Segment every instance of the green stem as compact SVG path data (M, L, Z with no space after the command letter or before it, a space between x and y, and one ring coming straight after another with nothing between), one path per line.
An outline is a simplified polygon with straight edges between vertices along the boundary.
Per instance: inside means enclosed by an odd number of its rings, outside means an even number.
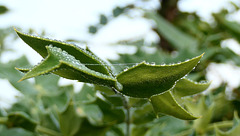
M209 125L207 129L207 131L210 131L214 129L215 127L215 126L219 128L225 128L232 127L233 126L233 122L231 121L221 121L223 122L214 123Z
M209 124L205 132L211 131L215 129L215 127L222 128L228 128L233 126L233 122L231 121L223 121L221 122ZM177 136L186 136L192 133L193 129L189 129L189 130L184 131L178 134Z
M125 136L130 136L130 108L128 104L128 102L125 96L118 91L117 89L113 88L112 88L115 93L116 94L120 95L122 99L124 107L126 111L125 115L126 113L125 117L126 115L125 123L126 121L126 132Z
M46 128L42 126L38 125L36 128L36 131L50 136L62 136L62 134L51 129Z

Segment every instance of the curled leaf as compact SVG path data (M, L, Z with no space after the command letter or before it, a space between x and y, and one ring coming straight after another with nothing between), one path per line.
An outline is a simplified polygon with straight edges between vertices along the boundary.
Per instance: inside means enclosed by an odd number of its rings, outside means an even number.
M43 38L26 34L22 33L15 29L16 32L21 39L37 52L44 58L47 57L48 53L46 46L49 45L53 45L51 46L60 48L65 51L71 55L75 57L75 59L81 61L81 63L86 64L92 64L90 65L85 65L90 69L107 75L111 75L111 68L102 60L92 53L88 51L73 44L70 44L65 42Z
M181 97L193 95L201 92L205 90L209 87L210 83L198 83L185 78L184 78L180 80L176 83L176 84L173 89L173 94L178 96Z
M48 51L48 56L38 65L34 67L34 68L24 75L20 81L33 77L49 73L53 73L65 78L75 80L77 80L81 82L92 83L96 84L109 86L118 88L116 79L111 76L100 73L95 71L88 68L79 61L77 60L66 52L61 50L60 48L49 46L45 47Z
M178 118L186 120L193 120L199 118L192 115L192 114L187 111L177 103L177 102L173 96L171 91L167 91L162 94L153 96L150 98L153 108L156 113L157 114L161 113L162 114L170 115L175 117Z

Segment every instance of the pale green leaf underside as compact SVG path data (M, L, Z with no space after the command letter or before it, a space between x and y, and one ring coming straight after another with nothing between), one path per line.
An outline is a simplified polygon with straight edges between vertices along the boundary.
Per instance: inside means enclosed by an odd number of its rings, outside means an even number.
M101 73L92 70L88 68L83 64L72 56L67 53L68 52L63 51L59 48L50 46L47 46L46 48L48 52L48 56L41 63L36 66L31 70L24 75L20 81L23 80L37 76L49 73L53 73L65 78L75 80L77 80L81 82L91 83L95 84L104 85L112 87L115 87L117 83L116 79L111 76L105 75Z
M210 83L197 83L193 81L189 80L185 78L184 78L180 80L179 80L174 87L174 88L172 92L173 92L174 96L177 95L179 97L190 96L201 92L205 90L209 87Z
M159 94L172 88L176 81L183 77L191 71L192 71L194 67L198 64L199 60L202 58L203 54L199 56L187 61L178 64L170 65L152 65L144 63L141 63L121 73L117 76L117 80L123 85L123 90L120 92L128 96L135 97L144 98L148 98L152 96L153 95Z
M164 114L176 117L177 118L187 120L193 120L199 118L192 115L192 114L187 111L177 103L177 102L174 98L171 91L167 91L162 94L153 96L150 98L153 108L156 114Z
M44 58L47 57L48 53L46 47L46 46L51 45L54 47L58 47L67 52L74 57L76 58L74 59L81 61L81 63L86 64L98 64L96 65L85 65L90 69L107 75L111 75L111 68L102 60L92 53L88 51L73 44L70 44L65 42L43 38L26 34L20 32L15 29L15 30L20 38L32 48L37 52Z
M156 95L151 97L151 99L150 99L155 112L158 114L160 113L173 116L177 118L188 120L191 120L199 118L197 117L196 117L191 114L181 106L177 100L181 99L181 97L193 95L201 92L207 89L210 84L211 83L197 83L189 80L185 78L183 78L178 81L174 87L174 88L162 94Z

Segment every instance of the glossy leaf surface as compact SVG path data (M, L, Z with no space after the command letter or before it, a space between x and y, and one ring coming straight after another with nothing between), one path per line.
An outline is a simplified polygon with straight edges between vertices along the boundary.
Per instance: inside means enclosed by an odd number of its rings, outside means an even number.
M105 62L100 59L95 55L85 49L79 47L73 44L71 44L64 42L56 40L46 39L48 38L43 38L26 34L22 33L19 31L15 29L15 30L20 38L32 48L37 52L44 58L48 55L48 52L46 46L51 45L54 47L56 47L60 48L76 58L76 60L78 60L82 63L87 64L91 64L91 65L87 65L88 68L104 74L110 75L111 70ZM92 65L94 64L96 64L97 65Z
M81 82L93 83L103 85L109 86L113 86L117 85L117 81L113 77L106 75L100 73L92 70L86 67L73 57L66 52L61 50L61 49L56 47L48 46L47 49L49 54L44 61L43 61L38 65L34 67L34 68L24 75L20 81L23 80L33 77L45 74L52 72L63 77L74 80L77 80Z
M166 91L173 87L173 86L177 80L178 80L190 72L196 66L203 55L198 56L192 59L178 64L168 65L152 65L144 63L144 62L137 65L121 73L117 76L117 80L123 85L123 90L120 92L128 96L135 97L144 98L148 98L152 96L153 95L161 93Z

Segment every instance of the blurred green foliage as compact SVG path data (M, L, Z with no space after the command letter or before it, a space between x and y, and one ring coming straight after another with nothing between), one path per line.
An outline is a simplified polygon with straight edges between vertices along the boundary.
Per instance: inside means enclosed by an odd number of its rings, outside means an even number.
M0 78L8 80L10 84L23 94L17 98L18 102L8 109L1 108L0 115L0 133L4 136L15 135L24 136L47 135L57 136L70 134L71 135L89 135L123 136L125 133L125 113L122 99L119 95L111 94L106 88L99 86L94 86L85 84L79 93L74 93L72 85L64 86L58 86L59 77L51 74L34 78L34 83L27 80L17 83L17 81L24 75L13 69L16 67L23 67L30 64L24 56L19 59L5 63L0 62ZM120 54L119 60L109 60L113 63L138 63L144 60L148 62L155 62L156 64L171 63L176 63L193 57L205 52L205 55L198 66L187 77L199 81L206 79L206 69L210 63L214 62L218 63L233 62L236 66L240 66L240 60L238 55L228 48L221 48L221 41L231 38L240 42L240 23L230 21L226 18L230 13L226 10L213 14L215 20L214 25L203 21L194 13L184 13L178 10L176 0L161 0L162 8L152 11L147 11L142 8L146 18L151 19L157 24L152 28L159 36L161 42L148 45L142 38L135 41L120 41L126 45L135 46L138 50L133 54ZM202 118L192 121L185 121L169 116L159 114L157 119L154 113L154 109L147 99L140 99L130 98L128 101L130 112L130 116L131 136L154 136L158 135L169 136L192 136L205 135L228 136L235 136L239 134L239 130L240 94L240 87L233 90L233 99L229 99L225 93L227 84L223 84L219 87L211 90L207 95L199 94L190 97L174 98L180 102L184 101L185 109ZM123 15L128 15L130 11L129 9L140 8L133 4L122 7L117 7L113 10L112 15L100 15L99 24L93 25L89 27L89 32L93 34L106 25L113 19ZM6 51L4 40L9 34L9 29L0 29L0 40L1 52ZM120 73L125 67L114 66L116 70L116 73ZM146 51L146 47L155 50L150 53ZM234 12L239 10L239 6L235 5ZM0 7L0 13L4 13L4 9Z

